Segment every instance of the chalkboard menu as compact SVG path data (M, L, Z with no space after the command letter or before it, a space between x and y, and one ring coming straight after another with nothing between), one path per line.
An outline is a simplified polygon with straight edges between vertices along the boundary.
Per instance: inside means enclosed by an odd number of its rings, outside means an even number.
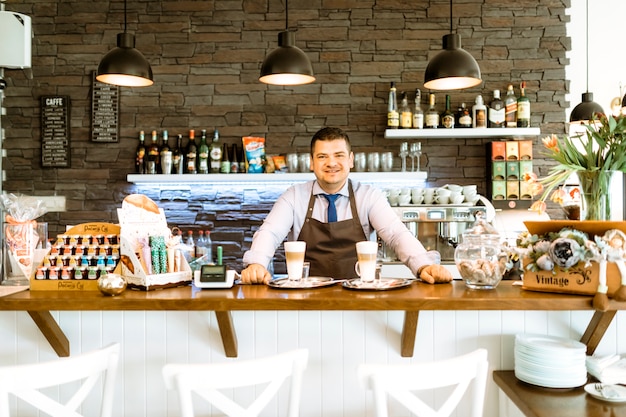
M70 124L70 100L69 96L41 96L41 111L42 165L44 167L70 167L70 132L69 128Z
M97 142L119 142L119 123L118 119L119 111L119 86L100 82L95 79L95 71L93 71L92 86L92 121L91 125L92 131L92 141Z

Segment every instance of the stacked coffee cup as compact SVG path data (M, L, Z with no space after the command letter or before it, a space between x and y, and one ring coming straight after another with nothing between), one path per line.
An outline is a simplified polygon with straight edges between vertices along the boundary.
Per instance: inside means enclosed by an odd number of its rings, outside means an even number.
M402 206L410 204L418 205L422 204L427 205L446 205L475 204L479 198L476 185L468 185L464 186L452 184L448 184L441 187L424 187L402 188L394 188L386 191L389 203L393 206Z

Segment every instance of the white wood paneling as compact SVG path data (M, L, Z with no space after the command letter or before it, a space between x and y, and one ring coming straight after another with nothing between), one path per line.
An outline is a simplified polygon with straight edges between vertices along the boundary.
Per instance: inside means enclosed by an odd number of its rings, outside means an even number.
M420 313L414 358L401 358L399 351L403 312L339 311L308 311L256 312L232 312L238 338L240 359L260 357L301 347L309 348L310 358L304 381L302 417L336 417L371 416L371 399L361 386L356 375L357 366L362 362L399 364L440 359L468 352L479 347L488 348L490 369L512 369L514 334L522 332L545 333L579 339L593 312L479 311L425 311ZM52 312L70 340L72 355L117 341L123 346L116 398L115 415L131 417L171 417L179 415L175 394L165 391L160 369L167 362L224 362L238 360L225 357L214 314L210 312ZM55 359L55 355L26 312L0 312L0 365L26 363ZM626 337L618 332L625 313L619 312L598 349L598 353L625 353ZM498 390L490 377L484 416L497 416L499 412ZM269 406L264 415L269 416L283 415L285 395L283 391L280 397ZM17 417L35 416L33 409L11 403ZM232 394L245 401L255 396L254 390L237 390ZM218 415L207 406L202 410L205 415ZM506 403L507 412L515 415L514 407Z

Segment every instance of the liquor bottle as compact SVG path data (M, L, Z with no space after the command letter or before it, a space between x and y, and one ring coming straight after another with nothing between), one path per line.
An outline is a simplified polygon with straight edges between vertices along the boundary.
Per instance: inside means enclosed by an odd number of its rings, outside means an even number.
M435 104L436 103L435 94L430 93L429 98L429 107L426 112L424 118L425 128L439 128L439 114L436 109Z
M488 112L488 127L493 128L503 128L506 126L505 113L505 106L503 102L500 97L500 91L496 89L493 93L493 100L490 102Z
M144 141L145 141L145 134L143 130L139 132L139 143L136 149L135 172L138 174L146 174L146 166L145 162L146 154L146 149Z
M421 91L418 89L416 89L415 98L415 107L413 113L413 129L423 129L424 125L424 113L421 107Z
M238 152L237 148L237 144L233 144L231 148L230 149L230 156L229 158L231 162L230 172L233 173L238 173L239 169Z
M189 132L189 141L187 145L186 152L185 162L186 169L187 174L197 174L196 158L197 160L197 147L195 141L195 132L192 128Z
M401 98L400 117L400 128L405 129L410 129L412 126L412 113L408 103L408 98L406 92L402 92Z
M205 174L209 173L210 168L209 167L209 149L208 145L206 141L206 129L202 129L201 134L201 139L200 144L198 148L198 154L197 169L199 174ZM212 168L210 172L213 172Z
M441 117L441 123L443 128L454 128L455 126L455 119L454 114L451 110L450 95L446 95L445 110L442 112Z
M520 85L520 96L517 101L517 127L525 128L530 126L530 117L531 113L530 106L530 101L527 96L526 98L525 91L526 84L523 80Z
M399 116L397 102L395 82L391 82L390 87L388 99L387 127L387 128L392 129L397 129L399 126Z
M222 150L221 146L219 142L219 133L218 129L215 129L214 132L210 150L210 173L219 173L220 171L222 155Z
M238 173L247 173L246 162L244 151L244 147L242 146L238 148L238 158L239 166Z
M505 112L506 128L512 128L517 127L517 98L515 95L513 85L509 84L505 98Z
M148 148L148 155L147 166L146 170L148 174L155 174L159 172L158 164L159 162L159 148L156 129L151 132L151 142Z
M184 160L182 148L182 134L178 134L177 138L176 145L172 152L173 172L175 174L183 174Z
M169 138L168 131L164 130L162 134L162 139L159 150L159 157L161 169L161 173L166 174L171 174L173 165L172 157L172 153L169 146Z
M220 173L226 173L226 174L230 173L231 166L231 162L229 153L228 146L225 142L222 148L222 155L220 169Z
M466 103L462 102L458 110L457 117L458 122L457 123L457 127L462 128L472 128L472 116L470 110L466 105Z
M472 110L473 128L487 128L487 109L484 103L482 95L478 95L476 98L475 104L473 105Z

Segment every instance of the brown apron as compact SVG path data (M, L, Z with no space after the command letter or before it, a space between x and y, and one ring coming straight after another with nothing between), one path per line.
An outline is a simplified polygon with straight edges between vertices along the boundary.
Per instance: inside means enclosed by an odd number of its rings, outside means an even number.
M350 203L352 214L352 219L328 223L324 223L312 218L313 209L316 197L312 192L309 203L306 218L298 238L299 241L306 241L306 251L305 260L310 262L310 276L332 277L338 279L353 278L357 277L354 267L357 260L356 249L356 242L367 240L358 215L351 182L349 181L348 186Z

